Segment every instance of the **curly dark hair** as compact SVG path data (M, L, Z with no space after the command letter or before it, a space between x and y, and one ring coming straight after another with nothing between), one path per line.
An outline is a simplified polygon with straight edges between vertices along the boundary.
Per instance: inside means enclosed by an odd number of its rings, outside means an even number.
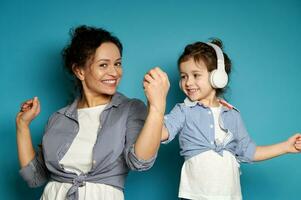
M192 57L197 64L201 59L204 62L209 72L213 71L213 70L217 69L217 57L214 48L203 42L195 42L195 43L187 45L184 50L183 52L178 59L178 70L179 68L181 63L188 61ZM225 70L228 75L229 76L231 72L232 64L230 59L227 54L223 52L225 64ZM218 46L223 50L223 44L221 40L216 38L215 38L210 41L210 42ZM227 87L220 89L216 89L216 92L217 96L222 96L226 91Z
M109 42L114 43L118 47L121 57L123 48L120 40L109 32L104 29L90 26L82 25L70 30L70 34L71 40L69 44L63 49L62 54L64 63L64 67L71 76L75 84L75 95L78 91L82 95L82 87L81 83L73 73L73 66L78 66L76 67L84 68L89 61L93 59L95 54L96 50L101 44Z

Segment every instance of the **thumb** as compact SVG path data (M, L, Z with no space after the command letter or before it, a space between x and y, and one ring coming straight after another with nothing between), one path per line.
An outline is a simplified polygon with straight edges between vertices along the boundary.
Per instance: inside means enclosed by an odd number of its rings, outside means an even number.
M39 114L40 110L40 103L38 99L38 97L34 97L33 101L32 110L35 114L35 115Z
M37 110L38 108L38 98L36 97L34 97L33 100L32 108L33 110Z

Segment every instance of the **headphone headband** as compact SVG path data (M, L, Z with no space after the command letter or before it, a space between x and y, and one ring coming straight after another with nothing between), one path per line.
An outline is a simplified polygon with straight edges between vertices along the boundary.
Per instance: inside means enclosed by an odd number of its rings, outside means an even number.
M225 71L225 65L223 53L221 49L218 45L208 42L209 43L205 43L210 46L215 50L217 58L217 70L220 70Z
M220 47L212 43L206 43L210 46L213 47L216 53L217 61L217 69L211 71L210 76L210 82L213 88L223 88L227 85L228 81L228 76L225 69L225 65L223 53Z

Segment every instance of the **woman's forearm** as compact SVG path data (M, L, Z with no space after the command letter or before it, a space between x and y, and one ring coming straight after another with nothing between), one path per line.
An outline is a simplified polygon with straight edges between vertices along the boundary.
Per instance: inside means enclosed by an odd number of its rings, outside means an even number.
M33 147L31 138L29 126L24 124L17 124L17 141L18 153L19 161L21 168L26 166L34 157L35 156L35 152Z
M164 112L165 108L164 107L163 111L159 111L155 108L153 107L149 107L148 115L146 119L145 123L139 135L135 144L135 154L136 154L138 158L142 159L147 160L153 157L157 152L159 148L161 140L162 129L163 125Z
M144 125L136 141L135 146L135 153L139 159L147 160L153 157L157 152L159 148L161 140L163 123L164 116L166 105L166 97L170 86L167 74L160 69L159 67L155 67L148 72L144 77L144 81L143 84L146 96L148 100L148 114Z

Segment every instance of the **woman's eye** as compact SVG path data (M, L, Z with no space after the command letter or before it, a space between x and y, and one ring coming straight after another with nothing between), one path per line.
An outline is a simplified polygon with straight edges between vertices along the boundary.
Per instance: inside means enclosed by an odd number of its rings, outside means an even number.
M198 78L202 75L200 74L194 74L195 79L196 78Z
M122 63L121 62L117 62L116 64L115 62L115 66L120 67L122 66Z
M103 68L107 67L108 65L105 63L98 65Z

